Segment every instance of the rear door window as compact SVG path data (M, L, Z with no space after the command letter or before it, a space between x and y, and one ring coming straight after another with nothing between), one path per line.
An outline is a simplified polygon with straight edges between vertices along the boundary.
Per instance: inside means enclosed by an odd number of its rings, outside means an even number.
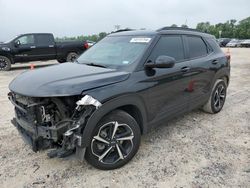
M202 57L207 55L208 54L208 50L206 45L202 38L201 37L191 36L187 36L187 43L189 50L189 57L190 59Z
M176 62L181 61L185 59L184 52L184 48L182 40L182 37L179 35L165 35L167 36L162 36L154 48L150 56L150 60L155 61L158 56L164 55L169 56L175 58Z
M53 45L54 43L54 39L52 35L44 34L40 34L36 35L36 40L37 46L46 46Z

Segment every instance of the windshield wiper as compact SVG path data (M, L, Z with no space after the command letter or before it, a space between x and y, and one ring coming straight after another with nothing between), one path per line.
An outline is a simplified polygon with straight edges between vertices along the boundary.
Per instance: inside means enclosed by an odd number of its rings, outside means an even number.
M92 63L86 63L86 65L99 67L106 68L108 67L100 64Z

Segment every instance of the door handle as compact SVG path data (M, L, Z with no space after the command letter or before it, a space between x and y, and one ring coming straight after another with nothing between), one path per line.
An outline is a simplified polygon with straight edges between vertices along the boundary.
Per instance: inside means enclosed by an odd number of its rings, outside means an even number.
M181 72L188 72L190 69L190 67L182 67L181 70Z
M36 48L36 46L30 46L31 50L32 49Z
M213 60L212 63L213 64L215 65L219 63L219 61L217 60Z

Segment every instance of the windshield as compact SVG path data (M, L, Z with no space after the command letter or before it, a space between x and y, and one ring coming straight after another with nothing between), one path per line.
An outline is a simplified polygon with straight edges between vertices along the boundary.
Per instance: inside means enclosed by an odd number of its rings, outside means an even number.
M13 39L13 38L12 38L8 40L2 43L6 43L4 44L9 43L14 40ZM14 38L15 38L19 37L17 36L15 37Z
M152 39L148 37L122 36L115 36L113 37L107 37L102 40L89 49L78 58L77 61L79 63L93 65L97 65L105 67L116 68L120 67L127 66L134 63L142 54L146 47Z

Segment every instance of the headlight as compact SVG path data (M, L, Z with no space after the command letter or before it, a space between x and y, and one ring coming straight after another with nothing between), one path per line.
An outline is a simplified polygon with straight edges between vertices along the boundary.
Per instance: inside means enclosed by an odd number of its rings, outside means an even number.
M2 50L5 51L10 51L10 48L6 47L2 47Z
M97 108L101 107L102 105L99 101L88 95L84 95L86 96L82 97L82 99L76 102L77 106L78 107L84 105L92 105L96 107Z

